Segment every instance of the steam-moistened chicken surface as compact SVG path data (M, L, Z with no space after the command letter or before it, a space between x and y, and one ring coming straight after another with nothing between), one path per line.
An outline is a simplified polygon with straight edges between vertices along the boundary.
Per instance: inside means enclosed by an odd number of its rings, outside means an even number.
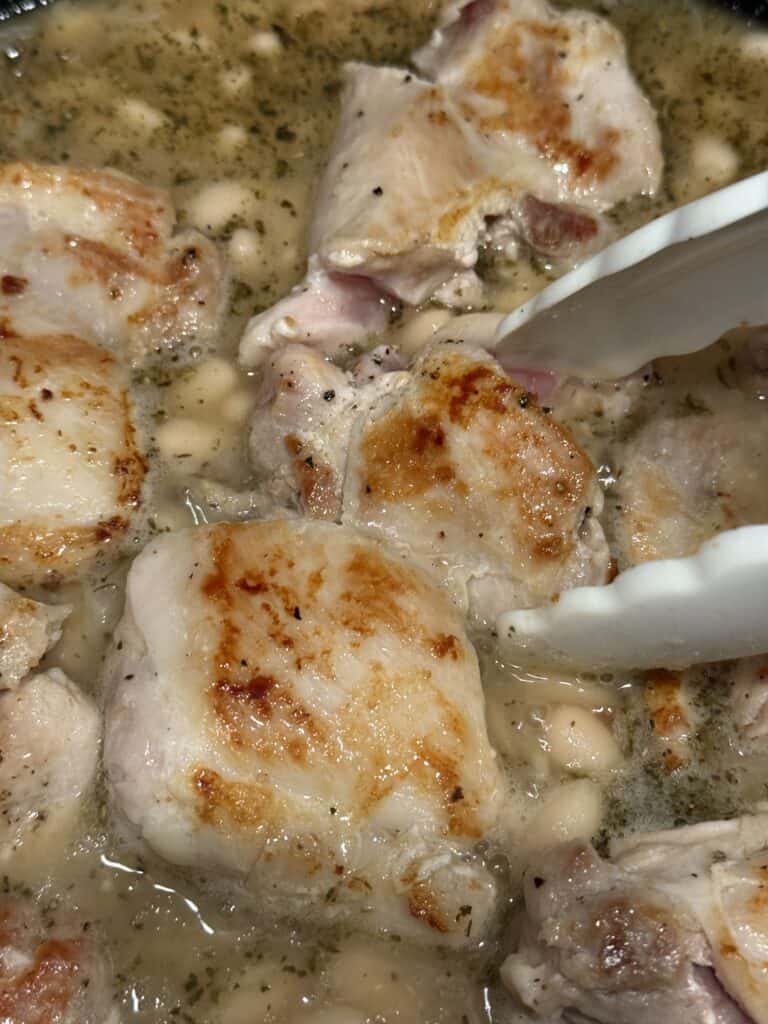
M108 965L94 938L85 932L82 921L74 920L58 922L47 908L44 915L30 900L5 897L0 902L0 1018L4 1024L118 1024L118 1015L110 988Z
M692 697L691 688L684 673L657 669L647 673L643 690L644 699L655 739L661 750L662 763L666 772L672 773L689 761L692 754L691 745L695 736L698 716Z
M302 520L223 524L169 535L152 542L133 564L128 581L126 610L111 658L104 756L115 807L152 849L173 863L189 866L211 880L229 879L254 893L261 912L328 923L341 919L369 929L388 929L413 939L459 946L472 943L486 932L495 912L495 878L473 854L474 845L494 828L502 783L486 733L479 670L459 615L426 577L354 529Z
M448 343L435 346L416 362L405 385L379 401L353 431L344 491L343 520L388 538L430 566L480 619L490 620L505 607L537 603L571 586L605 582L609 552L597 518L603 504L593 465L568 432L538 405L534 395L518 384L486 353Z
M138 525L146 463L138 447L135 409L130 398L128 372L108 351L72 335L60 333L20 335L7 326L0 329L0 485L4 499L0 508L0 579L10 583L49 582L72 576L96 561L116 554Z
M694 553L702 543L720 531L743 525L768 521L768 495L765 485L768 475L765 462L765 432L761 423L755 421L750 428L711 413L677 418L662 418L651 421L626 448L618 490L622 510L617 522L618 553L623 565L632 565L654 559L684 557Z
M22 335L68 333L94 341L137 358L151 351L193 340L201 344L211 340L216 329L224 295L222 266L213 244L194 231L174 234L174 214L168 195L115 172L15 163L0 166L0 330Z
M768 1018L768 977L764 966L768 944L768 906L764 895L768 845L768 815L756 816L634 837L613 844L613 862L601 860L590 846L577 842L550 851L526 873L525 909L518 923L517 949L502 966L502 980L527 1006L554 1020L594 1021L603 1024L656 1024L660 1021L703 1024L763 1024Z
M621 435L605 458L614 470L616 502L608 502L620 569L653 559L684 557L693 554L701 544L719 532L741 526L768 522L768 421L762 391L764 378L765 340L763 330L739 329L703 351L675 359L658 360L643 377L649 382L643 394L637 394L632 413L640 423L625 440Z
M16 593L0 583L0 691L14 689L19 683L43 657L46 652L60 637L63 623L70 611L69 606L52 606L34 601Z
M571 262L606 241L600 212L637 193L652 193L659 182L662 160L654 113L631 76L620 34L602 18L583 12L560 13L543 0L474 0L449 6L431 44L414 57L422 76L397 68L349 64L339 132L319 193L310 241L317 265L330 274L349 275L349 288L358 292L361 276L379 287L371 308L387 294L413 305L427 300L455 275L463 276L476 265L479 245L487 242L507 248L520 239L542 254ZM305 291L252 320L241 347L243 361L255 366L284 334L287 319L295 340L310 340L328 352L348 343L349 331L335 332L333 323L306 324ZM366 317L359 317L359 341L371 327ZM344 283L341 275L334 279L334 292Z
M352 424L379 397L401 384L408 374L393 372L393 357L389 349L368 353L358 364L356 371L344 372L313 349L303 345L288 345L273 356L264 374L261 399L252 420L250 439L251 458L256 470L267 478L270 494L278 504L299 507L302 512L315 518L339 519L342 491Z
M93 781L97 762L101 728L100 717L93 703L58 669L28 678L17 689L0 693L0 858L7 859L28 841L50 843L54 837L61 837L76 820L79 808Z

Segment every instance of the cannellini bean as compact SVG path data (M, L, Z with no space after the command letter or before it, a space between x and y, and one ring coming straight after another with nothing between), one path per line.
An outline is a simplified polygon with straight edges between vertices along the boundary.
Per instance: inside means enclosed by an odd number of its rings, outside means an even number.
M132 98L126 98L118 103L117 108L118 114L129 124L134 128L143 131L147 136L167 123L167 119L163 113L140 99Z
M529 849L538 849L575 839L589 839L598 831L602 818L602 797L600 787L594 782L584 779L568 781L546 793L540 801L525 833L524 840Z
M283 48L280 38L274 31L261 31L253 34L248 41L248 48L254 53L260 56L270 57L279 54Z
M247 281L262 271L265 255L265 249L263 240L257 232L243 228L239 228L233 234L228 245L230 261L235 273L243 279Z
M419 962L414 955L412 964L404 963L401 958L386 956L361 944L358 948L351 946L332 960L327 973L327 982L333 997L342 1002L354 1005L363 999L367 1018L374 1018L379 1014L389 1019L407 1022L421 1020L418 1003L418 992L413 983L412 971L418 972Z
M749 32L742 38L740 46L741 53L746 57L764 61L768 61L768 32L765 31Z
M615 699L615 691L604 685L556 671L551 675L527 673L514 669L506 669L503 674L503 684L509 699L535 705L568 703L591 709L610 706Z
M161 455L168 459L184 459L184 464L187 470L196 470L215 453L221 442L221 432L212 424L198 421L185 417L175 417L162 425L156 432L156 441Z
M546 733L550 755L557 764L575 773L601 773L616 767L621 761L621 754L618 745L611 732L598 716L583 708L570 705L561 705L546 716Z
M254 403L254 397L247 391L243 389L235 392L226 398L222 404L220 410L221 414L229 423L238 424L245 420L252 408Z
M249 86L252 80L252 71L244 65L240 65L235 67L226 69L219 73L219 83L223 92L230 96L234 96L241 92Z
M452 315L449 310L442 308L431 308L415 314L405 321L392 338L393 343L406 355L413 355L420 351L431 339L440 327L449 321Z
M241 125L235 124L223 125L218 134L218 140L220 148L226 153L230 154L245 144L247 140L247 134L245 130Z
M294 975L286 974L276 967L271 970L267 968L260 968L248 971L238 979L239 988L229 995L221 998L216 1018L223 1024L252 1024L266 1020L282 1019L285 1014L301 1006L303 983Z
M254 216L258 204L251 189L235 181L219 181L204 187L190 202L187 209L187 215L191 224L203 231L220 231L231 221L236 218L247 221Z
M739 167L739 157L734 148L724 140L712 135L700 135L694 140L691 153L691 162L694 175L699 178L707 185L713 187L723 185L731 181L736 177Z
M551 774L551 761L542 747L540 730L530 712L530 706L520 703L511 696L507 687L502 683L493 683L486 690L486 718L490 740L495 749L506 758L517 763L524 762L529 772L540 780L545 779Z
M217 404L237 390L240 382L237 372L231 364L223 359L215 357L201 362L190 374L174 382L169 397L171 405L178 410L194 413L206 407Z

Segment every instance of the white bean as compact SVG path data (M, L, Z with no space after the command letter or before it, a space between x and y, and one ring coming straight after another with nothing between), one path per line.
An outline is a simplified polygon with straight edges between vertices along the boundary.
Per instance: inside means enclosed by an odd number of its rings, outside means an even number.
M741 52L745 57L768 62L768 32L764 31L758 31L745 34L741 41L740 48Z
M120 116L133 127L149 135L164 125L168 121L163 113L140 99L128 97L118 102L117 109Z
M254 1024L265 1020L282 1019L286 1012L301 1005L302 984L296 976L284 973L277 967L259 967L245 972L238 980L239 988L228 996L222 997L217 1017L221 1024Z
M260 56L268 57L277 55L282 51L283 47L279 37L274 31L261 31L253 34L248 41L248 48L254 53Z
M199 469L202 464L213 456L221 442L221 432L214 425L183 417L176 417L166 422L157 430L156 441L161 454L168 459L184 460L184 465L187 470L192 471Z
M327 978L333 997L352 1005L362 1002L370 1019L380 1014L388 1019L407 1021L419 1019L418 1006L410 975L412 968L418 969L418 960L414 956L412 964L406 965L401 958L385 956L360 942L356 949L352 944L333 960L329 966ZM397 976L397 981L393 980L393 975Z
M247 140L247 134L245 130L241 125L235 124L227 124L222 127L218 134L218 140L221 150L226 154L230 154L245 144Z
M219 83L222 90L229 96L235 96L240 93L248 87L252 80L252 72L245 65L240 65L235 67L222 70L219 74Z
M248 221L254 216L257 206L256 198L250 189L236 181L219 181L206 186L191 200L187 209L187 215L191 224L201 230L212 232L219 231L235 218Z
M447 309L429 308L410 317L392 337L393 343L407 356L413 355L420 351L431 339L439 328L449 321L452 315Z
M532 775L539 779L546 779L551 773L551 762L543 747L540 729L530 714L530 707L515 700L504 683L492 683L486 690L486 718L490 740L495 749L504 757L515 762L524 762Z
M694 174L701 179L703 184L713 187L723 185L733 180L737 175L740 161L737 152L728 142L716 136L710 135L700 135L694 140L691 155L691 161Z
M546 716L546 734L550 755L557 764L573 772L586 774L606 772L621 763L621 752L611 732L598 716L583 708L571 705L560 705Z
M237 372L233 366L224 359L213 357L202 362L188 375L176 381L170 390L169 399L175 409L194 414L203 409L219 403L237 390L240 382Z
M524 839L529 849L539 849L575 839L589 839L598 831L602 818L602 797L600 787L595 783L585 779L568 781L546 793L540 801L525 833Z
M228 423L239 424L243 422L249 414L254 404L254 397L245 389L236 391L225 399L222 404L220 410L222 416Z
M228 245L230 262L236 274L247 281L262 271L265 255L265 248L263 240L257 232L243 228L238 228L233 234Z

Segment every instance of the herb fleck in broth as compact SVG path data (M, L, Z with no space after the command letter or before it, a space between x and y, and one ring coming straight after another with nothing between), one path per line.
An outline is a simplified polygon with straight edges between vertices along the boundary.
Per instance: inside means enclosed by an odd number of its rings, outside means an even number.
M145 386L155 452L154 529L163 530L200 521L258 514L260 497L246 460L247 421L259 384L234 364L235 344L248 316L272 302L301 277L312 190L334 129L341 63L349 58L398 63L428 34L434 5L428 0L406 2L229 0L223 4L196 0L59 0L53 9L3 30L0 70L0 158L111 166L172 191L182 222L193 223L220 241L231 258L234 279L227 325L216 350L154 365L135 385ZM155 863L137 861L108 830L104 802L95 799L79 841L56 863L32 844L22 863L9 866L6 887L39 889L50 906L75 907L106 936L112 951L124 1020L216 1024L299 1020L325 1006L344 1006L347 1020L414 1023L509 1021L510 1010L494 982L498 948L487 948L470 958L408 948L394 936L382 941L348 934L315 934L259 921L258 914ZM483 651L491 734L506 762L514 796L506 820L514 851L538 798L562 778L547 760L542 714L557 702L594 709L609 723L629 759L618 781L608 785L600 839L639 826L661 827L739 811L761 797L765 753L737 740L725 706L730 667L700 673L691 680L703 712L690 769L674 778L664 774L653 751L636 679L537 679L511 670ZM768 42L745 42L745 28L701 4L670 1L584 5L608 14L625 33L634 69L660 114L667 165L664 189L656 201L634 200L616 214L619 230L629 229L667 208L768 165ZM106 577L64 589L56 598L76 604L60 646L48 657L92 693L105 644L121 610L124 565ZM496 304L509 308L546 282L550 268L505 264L488 253L485 264ZM173 428L178 420L215 439L213 456L185 450L189 435ZM598 440L611 427L582 417L573 427ZM724 784L705 793L702 766L721 775ZM391 332L395 345L412 322L408 315Z

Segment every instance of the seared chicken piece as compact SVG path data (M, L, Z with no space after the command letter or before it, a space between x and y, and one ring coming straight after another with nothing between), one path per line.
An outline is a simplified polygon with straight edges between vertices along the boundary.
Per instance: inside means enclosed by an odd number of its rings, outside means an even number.
M127 370L108 351L72 335L59 333L20 335L6 325L0 346L0 487L4 496L0 512L0 579L12 584L54 581L71 576L101 558L117 553L137 528L146 466L137 441L135 412L130 396Z
M764 966L768 929L768 905L763 895L768 843L768 815L636 837L615 844L613 863L601 860L591 847L578 841L552 850L527 872L524 885L525 909L518 923L517 949L502 966L502 979L524 1004L552 1020L625 1024L689 1024L763 1024L768 1018L768 983Z
M571 262L606 241L600 213L633 194L654 192L660 178L662 158L654 114L628 71L622 38L608 22L590 13L557 11L543 0L472 0L450 5L431 44L414 57L422 76L397 68L349 64L339 132L319 193L309 247L324 271L337 275L335 291L349 274L351 288L364 276L378 287L372 306L387 295L415 305L426 300L456 275L463 278L476 264L480 243L520 239L545 256ZM308 338L328 352L350 341L348 330L336 334L333 323L301 326L305 302L300 294L291 313L291 300L253 319L242 342L241 355L246 365L255 365L279 335L286 316L293 316L295 337ZM361 316L358 340L364 340L368 324Z
M108 965L94 938L84 932L83 923L73 920L52 924L50 910L43 914L31 901L5 897L0 903L0 1019L6 1024L118 1024L118 1014L110 989Z
M117 173L17 163L0 166L0 323L16 334L70 333L138 358L151 351L192 341L203 344L214 336L225 297L222 266L214 245L197 232L174 233L174 214L168 195Z
M363 358L351 373L345 373L312 348L300 345L289 345L272 356L264 377L261 399L252 420L250 443L251 459L257 470L266 476L271 496L278 504L294 507L315 518L339 519L341 507L341 495L352 424L379 396L395 388L408 375L395 373L391 355L374 351Z
M167 860L251 891L262 913L390 930L417 940L461 946L480 940L494 916L496 884L472 850L496 823L502 782L486 732L478 664L458 613L428 579L369 538L349 528L303 520L224 524L171 534L151 542L134 563L128 578L126 611L110 658L105 758L114 807L148 845Z
M628 445L622 461L618 489L621 511L616 524L617 553L622 568L653 559L683 557L694 553L702 543L724 529L768 521L768 493L765 468L765 427L757 411L750 421L714 411L674 418L666 417L651 420Z
M608 549L597 518L603 503L593 465L568 432L539 407L529 387L536 377L523 373L513 379L486 353L455 343L436 344L406 373L391 350L383 346L362 359L351 373L345 373L311 348L290 345L273 357L265 381L265 394L252 422L251 453L255 467L267 474L274 500L316 518L338 519L381 535L418 560L448 586L455 599L482 621L491 621L502 608L537 603L570 586L604 582L608 571Z
M666 771L672 772L687 762L691 752L690 745L696 729L696 714L683 673L657 669L647 673L644 691L645 702L650 718L655 738L662 749L662 758Z
M488 354L446 342L429 349L415 364L405 384L379 400L354 428L344 488L343 521L382 535L410 553L444 580L462 605L469 605L478 619L490 621L505 608L539 603L569 587L606 581L609 552L598 520L603 501L593 465L568 432L540 408L532 394L505 373Z
M83 798L91 787L96 769L100 736L100 717L93 703L58 669L30 677L15 690L0 693L0 857L7 859L28 841L50 843L52 837L61 835L75 820Z
M19 683L40 661L48 649L54 645L60 637L63 623L69 614L71 608L65 605L55 606L46 605L21 596L0 583L0 690L15 689Z

